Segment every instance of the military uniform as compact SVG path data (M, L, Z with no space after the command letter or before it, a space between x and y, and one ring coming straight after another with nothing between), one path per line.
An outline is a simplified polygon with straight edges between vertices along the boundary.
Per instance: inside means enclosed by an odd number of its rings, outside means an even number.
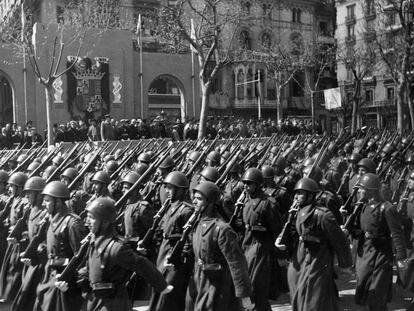
M86 206L86 202L88 202L90 198L90 195L84 191L80 189L79 190L75 190L71 192L71 199L67 201L66 202L68 206L72 212L78 215L84 215L84 213Z
M81 276L87 276L92 291L88 293L86 298L88 311L102 310L113 311L131 310L132 306L126 288L126 284L131 272L135 272L141 276L153 286L158 293L164 290L167 284L161 274L149 260L133 251L125 241L117 235L113 229L109 228L105 233L92 237L89 247L86 267L80 273Z
M21 285L22 273L23 265L20 261L19 255L27 244L26 240L22 241L17 241L17 243L9 243L3 261L0 274L0 297L5 300L9 301L14 299ZM26 199L19 196L13 198L9 216L6 220L11 230L16 224L18 220L22 217L28 207ZM23 241L23 245L19 243Z
M401 223L399 216L395 208L388 202L382 201L365 204L360 216L360 227L363 233L358 246L359 250L356 265L357 281L355 297L356 303L363 305L367 304L370 306L379 308L384 307L391 298L392 273L393 255L393 248L395 248L397 261L407 257Z
M42 254L31 260L31 264L24 273L22 284L16 297L12 305L11 310L16 311L24 311L32 308L36 299L36 290L37 286L42 279L44 271L44 263ZM27 225L27 230L29 241L31 241L36 235L45 218L48 217L46 210L33 205L31 208Z
M296 291L293 294L292 307L293 311L300 310L338 310L338 303L337 290L334 281L334 259L333 252L337 255L339 267L349 267L353 264L348 241L346 237L340 228L332 212L326 208L311 204L301 208L298 213L296 221L296 229L299 235L299 243L297 251L297 260L300 266L297 277Z
M69 290L66 292L62 292L55 287L56 275L64 270L64 263L68 261L78 250L82 240L86 235L86 230L81 219L77 215L67 212L59 214L56 214L52 219L48 229L46 243L48 258L49 258L45 268L45 273L42 282L38 285L37 292L37 298L35 304L34 310L41 311L80 310L82 303L81 293L73 279L69 284Z
M234 212L234 205L240 196L243 191L243 183L238 179L230 179L226 184L224 189L223 198L223 209L225 214L228 219L230 219Z
M274 241L281 228L281 222L280 218L268 197L263 191L259 190L254 196L248 196L243 209L243 222L245 225L245 233L242 248L247 259L249 274L252 282L253 290L253 299L256 306L257 310L271 310L268 298L269 292L271 263L271 257Z
M194 275L193 277L196 291L195 306L194 311L213 311L242 310L240 302L236 297L249 297L251 294L251 284L248 273L246 260L238 244L238 236L228 224L216 214L212 217L206 217L200 220L194 232L192 239L193 250L195 256Z
M150 302L150 311L182 311L185 307L185 297L192 267L187 263L177 267L172 270L165 267L166 261L177 241L180 239L183 232L183 227L191 216L193 212L192 207L189 203L181 201L176 201L171 203L167 212L163 218L163 239L159 251L157 259L157 268L162 273L168 284L174 285L174 290L167 294L153 293Z

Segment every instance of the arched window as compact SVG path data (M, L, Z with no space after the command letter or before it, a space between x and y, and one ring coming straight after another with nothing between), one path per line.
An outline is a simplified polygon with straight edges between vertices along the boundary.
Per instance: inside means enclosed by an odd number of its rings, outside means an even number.
M264 32L262 35L261 42L263 47L266 48L270 48L271 46L271 36L269 32Z
M250 36L248 31L246 30L242 30L240 34L240 45L242 49L251 49L250 40Z
M237 86L237 98L239 99L243 99L244 97L244 84L241 84ZM245 81L245 77L243 69L239 69L237 75L237 83L244 83Z
M243 1L241 2L242 10L243 14L250 15L251 5L249 1Z

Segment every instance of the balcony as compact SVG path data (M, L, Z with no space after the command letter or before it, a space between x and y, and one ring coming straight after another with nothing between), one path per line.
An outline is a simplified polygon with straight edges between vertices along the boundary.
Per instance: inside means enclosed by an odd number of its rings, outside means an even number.
M376 17L376 13L375 8L370 8L372 9L366 10L364 12L364 16L367 21L374 20Z
M375 86L376 84L376 77L374 76L367 76L362 79L362 82L365 87L366 86Z
M346 16L345 22L347 26L350 25L356 24L356 19L355 15L349 15L351 16Z
M258 102L257 98L251 99L243 98L245 99L240 99L236 98L235 100L234 98L234 103L233 108L236 109L241 109L252 108L257 109L258 107ZM277 106L276 105L275 101L269 101L265 99L266 100L263 100L261 104L261 108L274 108Z
M389 99L389 100L371 101L372 102L365 101L362 107L366 108L379 107L391 107L396 106L396 100L394 99Z
M319 43L325 44L329 44L334 45L336 42L336 40L333 35L328 32L320 32L318 35L317 39Z

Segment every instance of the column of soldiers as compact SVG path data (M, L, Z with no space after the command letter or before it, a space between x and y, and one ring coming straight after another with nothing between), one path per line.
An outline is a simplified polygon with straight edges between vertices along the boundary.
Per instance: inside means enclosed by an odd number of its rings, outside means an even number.
M93 148L83 142L66 151L59 147L49 152L40 146L28 150L18 149L2 152L0 164L0 300L13 310L131 310L134 300L149 300L150 311L170 311L271 310L269 300L289 291L293 310L340 310L336 279L348 279L355 271L357 280L355 302L372 310L386 310L391 297L393 265L397 265L399 285L414 293L413 221L414 217L414 152L412 135L370 131L353 135L344 132L334 137L315 135L299 136L275 135L258 139L201 140L176 143L153 139L119 148L108 143Z

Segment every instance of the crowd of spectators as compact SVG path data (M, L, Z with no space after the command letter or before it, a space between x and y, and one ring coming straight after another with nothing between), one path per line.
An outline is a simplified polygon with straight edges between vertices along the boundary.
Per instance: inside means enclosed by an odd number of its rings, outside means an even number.
M199 122L194 120L189 120L183 124L178 117L175 122L158 116L149 122L144 119L122 119L117 121L109 115L105 115L101 122L94 120L88 120L88 124L82 121L70 121L66 124L55 124L53 128L54 143L65 142L111 140L130 140L152 138L170 138L174 140L179 140L196 139L198 132ZM288 118L279 122L270 119L264 120L238 118L225 116L223 117L209 117L206 126L206 132L207 136L213 138L219 135L220 138L226 138L238 136L245 137L271 136L274 133L280 132L295 135L301 133L308 133L312 132L312 127L310 121L298 120L295 118ZM33 126L32 121L28 121L24 128L15 124L6 124L2 129L2 133L0 143L0 148L10 148L17 145L26 144L26 147L30 147L33 142L38 142L42 143L46 136L46 129L42 138L37 129Z

